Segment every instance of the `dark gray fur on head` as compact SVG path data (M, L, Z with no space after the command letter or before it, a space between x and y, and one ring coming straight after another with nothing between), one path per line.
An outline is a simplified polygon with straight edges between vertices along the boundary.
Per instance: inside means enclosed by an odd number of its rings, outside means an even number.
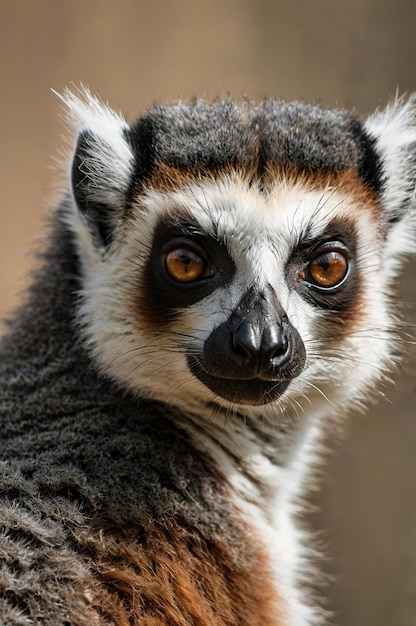
M377 192L380 188L380 165L374 142L357 119L347 112L295 102L291 103L268 99L257 105L248 102L241 105L227 99L215 101L212 105L199 99L190 105L180 103L170 107L159 106L152 109L133 125L130 136L137 155L136 177L140 180L150 174L159 162L183 169L197 166L208 169L225 167L231 165L254 169L261 176L265 165L280 166L293 165L307 173L322 171L342 172L350 168L356 170L365 182Z

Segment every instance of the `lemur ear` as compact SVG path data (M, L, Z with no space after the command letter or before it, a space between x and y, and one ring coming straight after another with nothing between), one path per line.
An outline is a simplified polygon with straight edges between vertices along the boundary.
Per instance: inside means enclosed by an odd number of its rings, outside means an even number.
M375 147L379 155L381 163L383 184L380 196L381 203L384 210L384 217L386 232L386 262L394 274L398 260L403 254L416 254L416 93L407 100L400 98L383 110L375 112L365 123L365 128L375 140Z
M123 118L90 94L88 90L82 89L79 97L67 90L61 98L68 107L69 118L77 133L76 144L72 159L71 174L72 192L77 207L85 219L98 243L107 245L111 241L113 230L118 220L125 211L128 203L128 198L132 183L134 167L134 155L128 140L129 127Z

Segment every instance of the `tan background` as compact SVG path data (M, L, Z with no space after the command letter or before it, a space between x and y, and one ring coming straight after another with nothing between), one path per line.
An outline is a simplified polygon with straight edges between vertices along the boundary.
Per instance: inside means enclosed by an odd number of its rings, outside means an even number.
M17 303L32 261L28 253L42 228L42 218L47 212L54 177L49 168L60 144L59 104L49 88L60 90L71 83L84 83L131 119L153 101L227 94L235 96L297 98L353 108L365 115L397 92L416 90L416 0L120 0L0 0L0 168L2 199L0 209L0 317L4 317ZM331 559L324 566L337 575L327 590L336 613L333 623L339 626L408 626L416 624L416 430L415 351L396 377L398 389L386 388L386 399L366 417L356 416L324 473L323 492L317 497L322 511L313 518ZM414 264L409 266L400 298L405 301L408 323L415 325L416 284Z

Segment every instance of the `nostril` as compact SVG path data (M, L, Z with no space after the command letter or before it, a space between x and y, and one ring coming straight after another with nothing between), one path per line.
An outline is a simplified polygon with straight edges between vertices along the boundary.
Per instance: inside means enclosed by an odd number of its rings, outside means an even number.
M286 341L285 343L277 348L270 354L269 359L270 364L275 367L280 366L286 361L290 354L289 343Z
M254 356L258 351L260 347L260 343L259 338L256 334L255 330L252 325L244 321L233 334L233 345L234 351L244 358L246 362Z
M278 326L272 326L265 329L263 333L261 345L263 370L271 366L274 367L280 366L290 357L290 345L286 334L282 328Z

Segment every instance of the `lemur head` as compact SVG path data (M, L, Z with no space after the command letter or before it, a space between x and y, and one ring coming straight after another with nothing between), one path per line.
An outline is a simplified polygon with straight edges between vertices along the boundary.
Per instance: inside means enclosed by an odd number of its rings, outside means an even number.
M391 330L394 325L388 295L402 256L416 250L416 213L413 193L416 179L416 117L413 101L399 102L370 118L364 125L348 113L297 103L288 104L271 100L256 105L225 100L154 107L131 127L117 114L86 93L79 99L68 92L64 98L78 130L71 168L72 197L69 220L76 237L83 273L82 303L79 312L84 334L99 368L118 383L140 395L191 408L206 404L269 414L319 395L343 406L359 396L381 376L391 360Z

